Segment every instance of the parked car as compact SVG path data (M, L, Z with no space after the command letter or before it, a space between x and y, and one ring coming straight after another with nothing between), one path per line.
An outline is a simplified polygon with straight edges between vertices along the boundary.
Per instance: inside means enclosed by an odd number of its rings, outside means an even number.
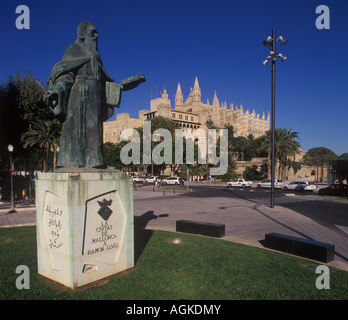
M166 184L175 185L181 185L179 184L183 185L184 183L184 179L180 177L170 177L163 179L161 182L162 185L168 185Z
M257 187L260 188L271 188L271 179L265 179L259 182L258 181ZM274 179L274 187L280 189L283 187L283 181L280 179Z
M148 183L155 183L155 182L158 177L156 176L152 176L145 178L145 182Z
M143 182L143 179L141 177L137 176L131 176L132 181L135 182Z
M313 181L293 181L288 184L283 186L283 190L305 191L312 191L316 189L316 187Z
M228 188L229 187L252 187L253 183L253 182L246 179L237 179L235 180L227 183Z
M333 184L331 185L327 186L329 187L319 189L319 195L325 195L344 196L348 196L348 184Z

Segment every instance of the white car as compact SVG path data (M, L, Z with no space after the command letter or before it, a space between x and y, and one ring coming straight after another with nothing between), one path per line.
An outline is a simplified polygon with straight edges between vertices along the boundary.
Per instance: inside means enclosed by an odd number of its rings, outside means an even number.
M304 191L311 191L316 190L316 186L315 186L314 182L306 181L293 181L283 187L283 190L287 190Z
M132 176L131 178L133 182L143 182L143 179L141 177L137 176Z
M265 179L259 182L258 181L257 187L260 188L271 188L271 179ZM280 190L283 186L283 181L280 179L274 179L274 188L279 188Z
M145 178L145 182L148 183L155 183L155 182L158 177L156 176L152 176Z
M228 188L229 187L252 187L253 183L253 182L246 179L237 179L235 180L227 183Z
M184 179L180 177L168 177L170 178L166 178L162 180L161 184L163 185L170 184L175 185L179 185L184 183Z

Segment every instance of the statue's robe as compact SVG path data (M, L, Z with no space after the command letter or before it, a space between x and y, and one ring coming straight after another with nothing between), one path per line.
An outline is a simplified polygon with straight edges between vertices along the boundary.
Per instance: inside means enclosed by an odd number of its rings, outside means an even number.
M113 95L117 100L113 105L107 104L106 93L106 82L115 82L108 74L103 65L99 55L92 55L88 50L83 43L76 42L70 45L65 52L63 58L52 69L48 82L51 91L58 91L58 100L53 110L56 115L63 123L57 167L73 168L82 167L103 167L104 163L102 154L103 134L103 122L112 117L114 111L114 107L119 107L121 96L121 86L115 83L113 87L114 90Z

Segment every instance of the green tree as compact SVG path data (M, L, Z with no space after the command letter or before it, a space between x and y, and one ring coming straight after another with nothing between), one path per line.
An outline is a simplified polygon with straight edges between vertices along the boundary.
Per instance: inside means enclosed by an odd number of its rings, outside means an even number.
M23 149L36 146L40 148L42 152L43 167L43 171L46 172L48 171L48 160L49 152L52 151L54 155L53 160L53 170L56 166L56 159L57 149L58 149L61 130L61 125L59 121L55 119L53 120L37 120L31 123L30 129L22 135L21 140L23 144Z
M22 156L23 151L20 145L20 138L25 129L25 124L20 116L20 112L18 108L17 98L18 94L18 89L14 80L13 77L9 77L6 83L1 82L0 87L0 169L5 169L9 166L8 153L8 145L11 144L14 146L13 161L16 162L18 156Z
M275 131L275 144L274 142L275 150L275 158L279 165L278 170L278 178L285 179L286 174L287 162L288 157L293 156L298 152L300 148L300 143L295 139L299 139L298 132L292 132L291 129L284 129L277 128ZM271 131L268 131L264 140L262 144L259 149L259 152L263 152L268 151L269 166L268 164L269 172L271 168L271 142L272 138L271 135ZM268 176L270 177L270 171Z
M48 107L43 98L45 94L39 84L35 81L34 77L30 71L25 71L23 77L18 70L15 77L15 84L18 90L17 99L18 107L22 118L25 123L30 127L31 123L37 119L42 120L53 120L55 117L52 111ZM44 87L42 83L42 87Z
M247 142L247 147L245 151L244 159L247 161L251 161L254 156L255 158L257 154L257 150L258 146L256 141L253 135L251 134L249 134L247 138L248 144Z
M166 129L170 131L173 136L174 136L174 129L180 128L178 122L172 120L168 118L166 118L162 116L158 116L149 120L151 123L151 128L152 132L153 132L158 129Z
M232 151L234 142L234 129L233 125L225 125L225 129L229 130L228 131L228 150L231 151Z
M242 136L237 136L239 137L234 138L234 143L233 147L234 151L238 154L238 158L240 161L244 161L245 159L245 153L249 145L249 143L248 139Z
M116 144L109 142L105 143L103 146L103 151L104 161L107 166L110 167L121 170L123 169L125 165L122 162L120 158L120 153L123 146L128 142L125 141L119 142L121 143Z
M139 127L134 129L138 131L140 139L140 164L135 164L137 165L132 164L123 167L133 171L138 171L138 173L147 169L147 171L152 173L152 170L154 175L161 175L166 167L166 164L162 163L157 165L153 163L149 164L143 164L143 136L144 132L143 131L143 127ZM175 133L175 129L179 128L179 124L173 120L160 116L147 120L151 123L151 139L154 132L159 129L167 129L170 133L172 137L172 149L175 145L175 139L174 141ZM172 162L171 167L174 172L179 166L175 164L174 157L175 153L173 148L172 151ZM157 145L163 141L163 139L155 142L151 140L151 155L153 150Z
M289 165L288 160L289 157L294 157L296 153L298 153L300 149L300 143L295 139L299 139L298 132L291 132L291 130L286 129L282 129L279 136L278 153L279 165L279 169L280 177L284 180L287 174L287 168ZM297 166L296 162L290 162L290 166L293 166L294 170L297 170Z
M32 170L30 161L33 157L34 150L32 148L24 149L21 140L21 136L28 131L33 121L40 120L51 120L55 117L43 101L43 91L37 83L30 71L26 72L22 76L18 70L14 76L9 76L6 82L1 81L0 88L0 168L6 167L8 153L7 148L8 144L12 144L14 147L13 160L16 168L23 170Z
M288 159L287 162L287 169L290 170L292 168L295 174L300 170L302 166L300 162L294 161L290 159Z
M180 166L182 174L184 174L183 172L189 169L191 175L200 175L207 176L208 169L206 164L198 164L199 154L199 149L198 144L193 142L193 151L194 163L190 164L187 163L188 159L187 158L187 149L192 142L190 140L188 144L187 138L183 138L183 151L182 158L181 160L182 164L175 164L176 161L175 156L175 152L178 150L175 150L175 139L173 139L172 144L172 165L170 165L171 169L173 172L177 171Z
M233 152L228 152L228 165L227 172L223 175L219 176L218 178L222 179L221 180L226 182L231 181L237 178L237 175L235 171L236 167L236 164L233 158Z
M267 138L267 136L265 135L263 135L259 137L254 139L255 149L254 148L255 155L253 156L258 157L268 157L268 151L266 150L261 150L260 148L264 142Z
M211 119L209 119L206 121L206 125L208 129L217 129L217 128L214 123Z
M174 172L178 169L179 165L175 163L175 129L179 129L179 123L170 119L161 116L157 116L157 117L151 119L151 131L152 133L159 129L167 129L170 133L172 138L171 141L171 147L172 155L170 167L171 167L172 172ZM152 165L154 166L154 174L157 173L157 175L162 175L167 165L166 163L158 164L157 165L152 163L152 164L147 167L150 168L151 165L151 173L152 171ZM156 142L152 142L152 151L159 144L164 140L162 138L161 140ZM163 149L162 152L161 156L163 156Z
M252 167L248 166L246 167L244 173L243 171L243 176L244 178L252 181L253 180L259 180L261 175L259 171L257 170L257 166L255 165L250 166Z
M311 148L305 155L303 159L303 161L306 165L313 166L317 166L321 168L320 181L323 181L323 172L325 167L327 167L328 160L338 159L338 155L331 150L325 147L314 147L316 148Z

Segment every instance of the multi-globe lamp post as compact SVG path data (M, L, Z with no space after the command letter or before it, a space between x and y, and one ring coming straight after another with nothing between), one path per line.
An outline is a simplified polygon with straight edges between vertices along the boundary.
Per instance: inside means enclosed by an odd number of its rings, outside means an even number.
M267 66L269 61L272 61L272 67L271 71L272 79L272 88L271 92L272 98L271 123L271 205L270 203L271 208L274 208L274 191L275 169L275 63L277 58L280 58L283 63L286 58L280 53L276 53L276 41L280 42L281 46L283 46L288 42L280 35L276 40L276 31L274 28L272 31L272 36L269 36L263 43L264 46L268 47L270 51L268 57L263 62L264 65Z

